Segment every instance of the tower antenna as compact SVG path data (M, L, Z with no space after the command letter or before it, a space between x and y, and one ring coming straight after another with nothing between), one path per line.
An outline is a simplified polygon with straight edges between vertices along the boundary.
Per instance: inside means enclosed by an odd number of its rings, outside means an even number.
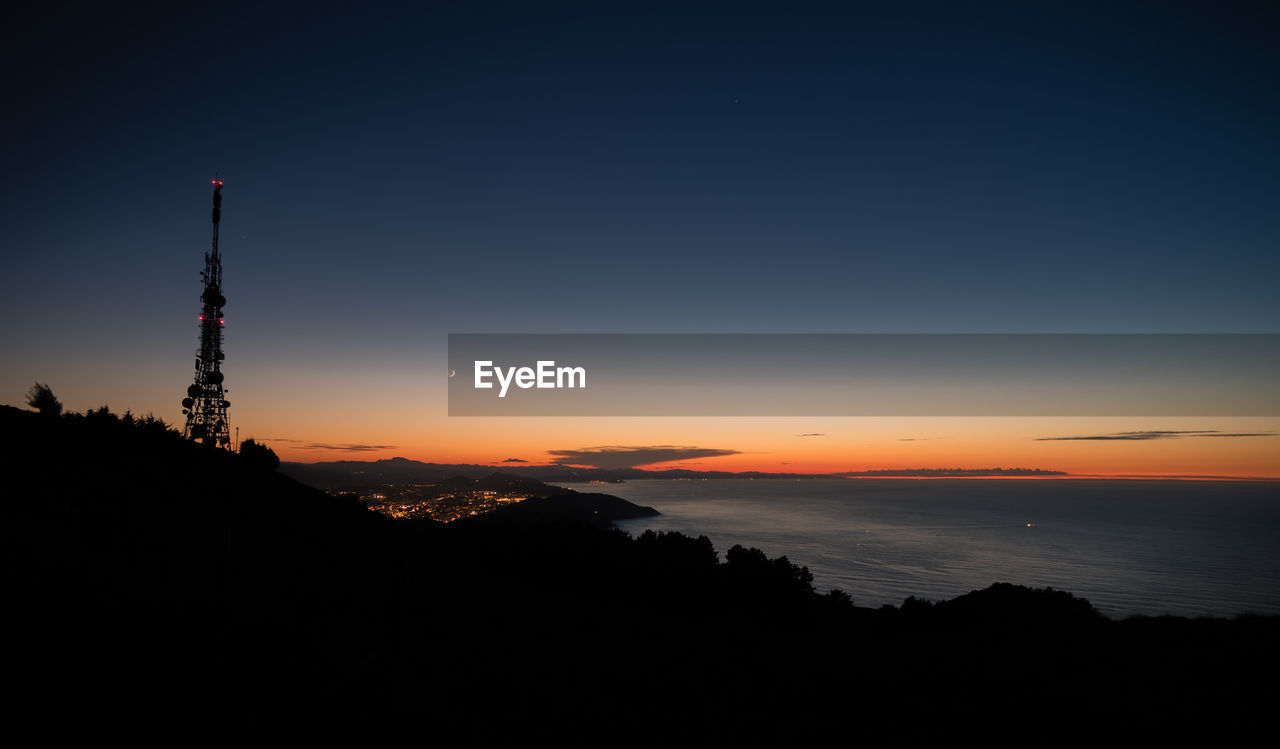
M184 436L205 447L231 449L230 427L227 413L230 403L225 397L221 367L224 356L222 350L223 308L226 302L222 292L222 269L218 243L223 181L216 178L210 182L213 186L212 231L211 251L205 254L205 267L201 274L204 290L201 296L202 310L200 317L200 345L195 364L195 378L182 402L183 412L186 418Z

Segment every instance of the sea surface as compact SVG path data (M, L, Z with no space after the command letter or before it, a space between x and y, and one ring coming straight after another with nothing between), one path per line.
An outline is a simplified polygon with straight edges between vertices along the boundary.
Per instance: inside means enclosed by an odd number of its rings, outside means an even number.
M1110 617L1146 614L1230 616L1246 612L1280 614L1280 482L992 479L837 479L829 480L645 480L614 484L561 484L582 491L609 493L658 510L662 516L621 522L618 526L635 536L647 529L709 536L720 555L737 543L808 567L820 592L836 587L852 595L857 606L898 605L908 596L942 601L999 582L1065 590L1085 598Z

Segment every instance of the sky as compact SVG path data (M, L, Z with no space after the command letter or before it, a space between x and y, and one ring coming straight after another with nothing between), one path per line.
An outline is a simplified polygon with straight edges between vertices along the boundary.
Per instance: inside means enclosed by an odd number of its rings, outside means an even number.
M265 439L287 460L409 458L447 462L583 460L607 448L692 450L670 464L724 470L854 470L906 467L1035 467L1089 474L1280 476L1280 421L1272 417L850 418L472 418L447 416L447 336L452 333L1279 333L1280 63L1273 40L1280 14L1273 3L480 3L396 5L232 4L119 8L73 3L35 10L3 30L4 108L0 219L6 230L0 286L0 402L21 405L32 382L48 383L70 410L108 406L178 422L198 340L199 273L209 241L210 178L222 179L226 379L239 436ZM1131 434L1144 438L1050 440Z

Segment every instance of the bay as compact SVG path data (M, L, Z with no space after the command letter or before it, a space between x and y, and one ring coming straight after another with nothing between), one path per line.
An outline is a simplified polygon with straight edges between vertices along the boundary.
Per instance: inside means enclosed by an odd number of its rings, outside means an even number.
M1083 597L1108 616L1146 615L1227 616L1250 612L1280 615L1280 484L1272 482L1034 479L879 479L717 480L644 480L615 484L562 484L578 490L609 493L658 510L662 516L620 522L617 526L635 536L647 529L709 536L721 556L735 544L763 549L770 557L783 556L810 569L820 592L836 587L852 595L858 606L898 605L908 596L942 601L999 582L1065 590Z

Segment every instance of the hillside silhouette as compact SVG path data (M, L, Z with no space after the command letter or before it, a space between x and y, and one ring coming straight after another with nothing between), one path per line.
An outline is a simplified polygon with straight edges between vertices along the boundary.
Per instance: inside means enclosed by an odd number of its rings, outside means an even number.
M581 493L556 510L553 496L449 524L391 519L287 478L264 461L194 446L159 421L99 412L60 415L0 407L0 426L12 437L3 472L12 489L5 507L12 683L21 686L10 713L46 726L68 712L95 730L192 731L208 725L247 730L264 725L396 727L431 745L814 745L821 742L1051 744L1108 738L1232 741L1268 717L1276 689L1248 677L1275 672L1280 631L1278 618L1109 620L1069 593L1001 584L942 603L908 599L899 607L860 608L844 593L817 594L807 570L757 549L715 550L707 538L648 532L634 539L589 518L608 502Z

